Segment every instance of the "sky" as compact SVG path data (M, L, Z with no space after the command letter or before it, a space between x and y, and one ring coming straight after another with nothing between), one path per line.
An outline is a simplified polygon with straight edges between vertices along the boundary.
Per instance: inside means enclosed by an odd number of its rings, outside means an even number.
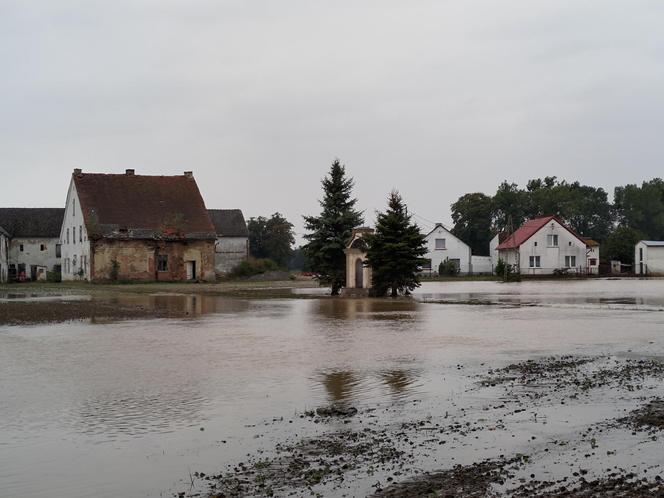
M493 193L503 179L523 185L529 179L548 175L603 187L611 194L613 187L664 175L664 2L657 0L499 0L213 0L42 0L0 0L0 205L16 207L63 206L72 169L116 174L133 167L137 174L178 174L192 169L208 208L242 208L246 217L282 212L294 224L300 240L303 214L319 213L320 181L337 157L355 180L358 203L370 224L392 189L398 189L423 230L438 221L450 225L450 205L465 192Z

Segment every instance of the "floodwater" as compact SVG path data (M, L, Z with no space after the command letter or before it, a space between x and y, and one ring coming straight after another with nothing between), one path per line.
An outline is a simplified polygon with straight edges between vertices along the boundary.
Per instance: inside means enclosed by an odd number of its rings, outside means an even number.
M93 323L85 321L29 326L0 326L0 497L113 497L169 496L190 488L193 472L214 473L245 455L307 430L299 415L306 410L336 402L361 407L396 407L387 417L397 419L445 411L468 400L469 375L513 362L555 354L651 357L664 353L664 280L593 280L502 284L491 282L426 283L411 300L333 299L310 294L288 299L243 300L225 297L180 295L143 297L155 306L183 307L191 311L186 318Z

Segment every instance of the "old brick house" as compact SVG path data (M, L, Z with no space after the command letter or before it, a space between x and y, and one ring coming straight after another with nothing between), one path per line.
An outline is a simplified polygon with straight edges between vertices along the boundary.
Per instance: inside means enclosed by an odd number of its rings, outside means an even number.
M156 176L136 175L131 168L123 174L106 174L84 173L79 169L75 169L71 179L60 237L62 244L62 280L133 280L150 281L213 280L215 276L215 247L216 233L195 180L191 172L175 176Z

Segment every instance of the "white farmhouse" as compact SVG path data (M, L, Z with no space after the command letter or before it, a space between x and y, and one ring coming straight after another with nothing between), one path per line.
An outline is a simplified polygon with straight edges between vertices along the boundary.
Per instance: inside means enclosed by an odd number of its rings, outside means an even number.
M243 261L247 260L249 255L249 235L247 227L242 211L239 209L207 209L216 231L217 237L215 244L215 271L217 275L223 275L229 273L239 264Z
M451 261L459 270L460 274L467 274L472 273L472 267L471 263L472 255L471 248L447 229L441 223L437 223L433 230L426 235L427 254L423 257L427 260L423 268L423 272L434 274L438 272L439 265L446 260Z
M60 250L59 235L65 209L59 208L0 208L0 225L8 235L7 252L7 280L46 280L48 272L53 271L57 273L60 271Z
M635 273L642 276L649 275L664 275L664 241L650 241L642 240L637 243L635 247Z
M532 219L526 222L512 234L508 236L496 246L498 257L508 264L514 266L519 273L533 275L552 274L556 270L574 273L588 273L588 247L585 240L574 232L555 216L548 216Z

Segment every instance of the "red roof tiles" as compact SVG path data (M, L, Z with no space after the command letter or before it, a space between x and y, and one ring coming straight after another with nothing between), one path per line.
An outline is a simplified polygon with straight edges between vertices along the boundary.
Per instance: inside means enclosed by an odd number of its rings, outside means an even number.
M118 236L138 238L172 237L183 238L215 238L215 230L195 180L191 174L172 176L152 176L128 174L97 174L75 172L73 177L80 204L90 235L108 237Z
M497 247L498 250L510 249L514 249L519 247L541 229L551 221L555 221L577 238L585 243L585 240L568 227L567 227L563 221L556 216L545 216L532 219L527 221L523 224L514 232L505 238Z

